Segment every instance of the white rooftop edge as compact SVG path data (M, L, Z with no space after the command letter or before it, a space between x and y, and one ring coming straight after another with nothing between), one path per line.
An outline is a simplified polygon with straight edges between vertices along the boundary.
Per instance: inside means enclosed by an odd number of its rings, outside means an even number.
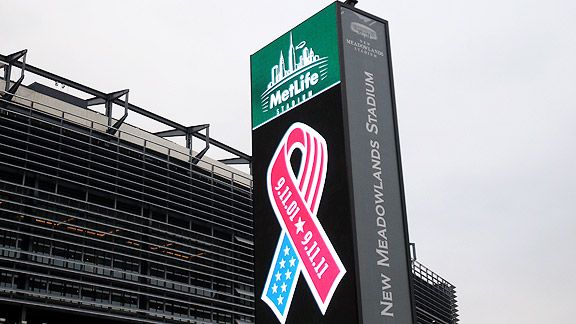
M23 85L20 86L12 100L14 102L36 110L56 116L61 117L65 120L106 133L108 120L106 116L98 112L71 104L58 99L32 90ZM119 138L135 144L184 161L190 161L190 156L189 149L171 141L131 125L125 122L120 127L116 134ZM205 156L196 165L215 174L242 184L251 187L252 183L252 175L231 167L223 163ZM4 89L5 81L0 79L0 88ZM198 154L194 150L192 154Z

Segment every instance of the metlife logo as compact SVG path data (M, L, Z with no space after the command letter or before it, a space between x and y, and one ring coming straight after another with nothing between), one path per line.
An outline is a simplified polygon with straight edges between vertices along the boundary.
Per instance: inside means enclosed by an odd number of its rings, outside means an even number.
M302 103L340 82L340 72L337 36L336 5L331 5L277 39L267 46L251 56L252 76L252 124L253 130L290 110L295 109Z
M319 81L326 79L328 71L328 57L321 57L315 53L313 48L306 47L306 41L302 41L295 47L293 43L292 33L290 33L290 42L287 53L287 60L284 59L284 55L281 50L278 64L274 65L271 70L271 80L266 90L261 96L263 113L269 110L276 109L277 114L285 111L313 96L313 88L317 85Z

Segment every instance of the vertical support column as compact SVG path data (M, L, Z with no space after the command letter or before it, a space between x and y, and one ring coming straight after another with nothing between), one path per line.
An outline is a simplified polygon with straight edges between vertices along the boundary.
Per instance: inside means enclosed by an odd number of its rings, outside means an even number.
M87 107L97 105L104 104L105 108L105 114L107 117L107 134L114 135L118 129L126 119L128 115L128 109L129 89L123 90L107 94L103 97L94 97L86 100ZM124 107L124 115L116 123L112 124L113 116L112 117L113 107L114 102L123 96L125 96Z
M189 150L190 161L192 161L193 149L193 137L191 133L188 132L185 134L186 146Z
M108 127L112 126L112 103L110 100L106 100L105 105L105 113L107 117L107 125Z
M23 305L21 309L20 323L27 323L27 307Z
M6 83L5 84L5 91L8 92L10 88L10 84L11 80L10 81L11 73L11 69L12 65L10 64L8 64L4 66L4 78Z
M6 93L2 95L2 99L8 101L12 100L13 95L17 90L21 84L24 78L26 66L26 56L27 50L23 50L16 53L6 56L0 55L0 61L6 62L7 64L3 66L4 68L5 89ZM18 80L12 85L11 78L12 65L20 59L22 59L21 74Z

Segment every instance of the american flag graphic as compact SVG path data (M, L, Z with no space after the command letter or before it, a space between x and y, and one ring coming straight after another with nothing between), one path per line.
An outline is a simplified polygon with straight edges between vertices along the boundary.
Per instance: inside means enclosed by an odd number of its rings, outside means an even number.
M275 258L265 286L263 299L271 308L283 324L286 318L296 286L297 281L301 271L299 271L300 262L296 253L285 232L283 233L276 249Z

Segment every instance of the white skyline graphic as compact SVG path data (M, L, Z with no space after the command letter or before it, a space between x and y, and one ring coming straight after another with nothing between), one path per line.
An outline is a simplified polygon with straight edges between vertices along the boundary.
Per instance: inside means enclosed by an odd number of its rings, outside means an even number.
M323 80L327 77L328 69L328 57L322 57L315 52L313 48L306 46L308 42L302 41L295 46L292 33L290 33L290 40L286 56L284 51L280 50L278 63L271 68L270 73L270 80L265 91L261 94L262 104L262 110L265 112L274 107L278 114L287 110L312 97L314 94L307 79L306 86L299 84L300 80L296 82L295 86L301 85L297 95L290 92L290 99L285 101L278 105L270 104L270 97L277 89L283 85L289 85L301 75L313 69L318 75L316 80Z
M312 64L320 60L320 56L316 54L312 48L306 47L306 41L302 41L295 47L293 43L293 37L291 32L290 35L290 44L288 50L288 58L286 63L283 52L280 52L279 63L271 68L271 81L266 88L269 89L283 80L307 66ZM296 55L298 50L300 55Z

